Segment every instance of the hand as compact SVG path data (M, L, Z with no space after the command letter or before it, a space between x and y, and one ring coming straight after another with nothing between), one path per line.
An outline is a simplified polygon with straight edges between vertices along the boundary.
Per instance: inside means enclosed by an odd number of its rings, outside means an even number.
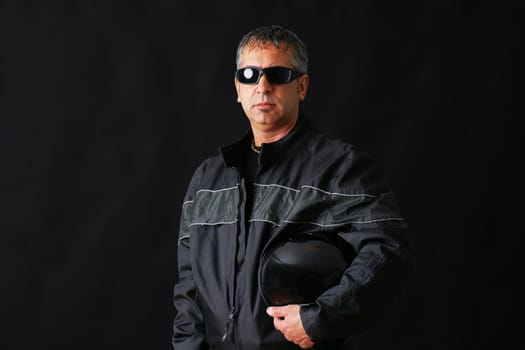
M304 349L311 348L314 344L306 333L304 329L300 315L300 305L287 305L278 307L276 306L268 307L266 311L269 316L273 317L274 327L283 334L284 337L289 341L294 343Z

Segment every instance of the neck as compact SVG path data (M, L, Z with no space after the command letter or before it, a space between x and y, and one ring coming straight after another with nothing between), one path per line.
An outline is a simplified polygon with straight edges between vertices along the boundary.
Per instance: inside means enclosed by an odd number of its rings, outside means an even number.
M297 122L297 118L294 122L284 127L277 130L262 130L255 128L252 125L252 130L254 138L254 145L260 147L264 143L272 143L277 141L285 137L293 128Z

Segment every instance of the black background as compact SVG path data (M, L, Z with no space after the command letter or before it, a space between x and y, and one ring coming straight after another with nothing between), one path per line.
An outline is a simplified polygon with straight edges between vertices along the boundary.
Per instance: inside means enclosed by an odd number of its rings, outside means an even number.
M206 157L215 154L218 146L234 141L248 126L233 89L235 49L242 35L258 25L279 24L292 29L305 41L310 53L310 89L302 110L325 132L369 151L385 168L416 242L416 273L400 300L377 327L355 338L360 349L448 349L503 348L520 339L516 332L522 297L517 290L520 275L518 257L522 242L521 135L517 99L523 69L517 53L523 39L520 8L500 2L432 1L225 1L214 3L182 1L19 1L0 1L0 331L0 349L169 349L173 311L171 295L176 278L176 251L179 211L187 184L195 167Z

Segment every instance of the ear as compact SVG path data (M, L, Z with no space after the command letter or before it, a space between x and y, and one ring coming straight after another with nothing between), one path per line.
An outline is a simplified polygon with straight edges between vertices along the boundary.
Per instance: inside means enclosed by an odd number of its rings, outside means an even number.
M309 76L306 74L305 74L299 78L298 83L298 96L300 101L303 101L305 98L307 93L309 81Z
M241 103L240 98L240 85L239 81L235 78L234 77L234 82L237 93L237 102Z

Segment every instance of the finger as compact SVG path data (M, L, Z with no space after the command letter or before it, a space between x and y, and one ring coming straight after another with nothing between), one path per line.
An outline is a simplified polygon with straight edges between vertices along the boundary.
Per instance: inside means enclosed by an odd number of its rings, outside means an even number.
M286 315L285 310L282 308L284 307L268 307L266 310L267 314L272 317L275 318L279 318L283 319Z
M273 319L273 323L276 330L281 331L279 332L284 333L283 322L280 318L274 317Z

